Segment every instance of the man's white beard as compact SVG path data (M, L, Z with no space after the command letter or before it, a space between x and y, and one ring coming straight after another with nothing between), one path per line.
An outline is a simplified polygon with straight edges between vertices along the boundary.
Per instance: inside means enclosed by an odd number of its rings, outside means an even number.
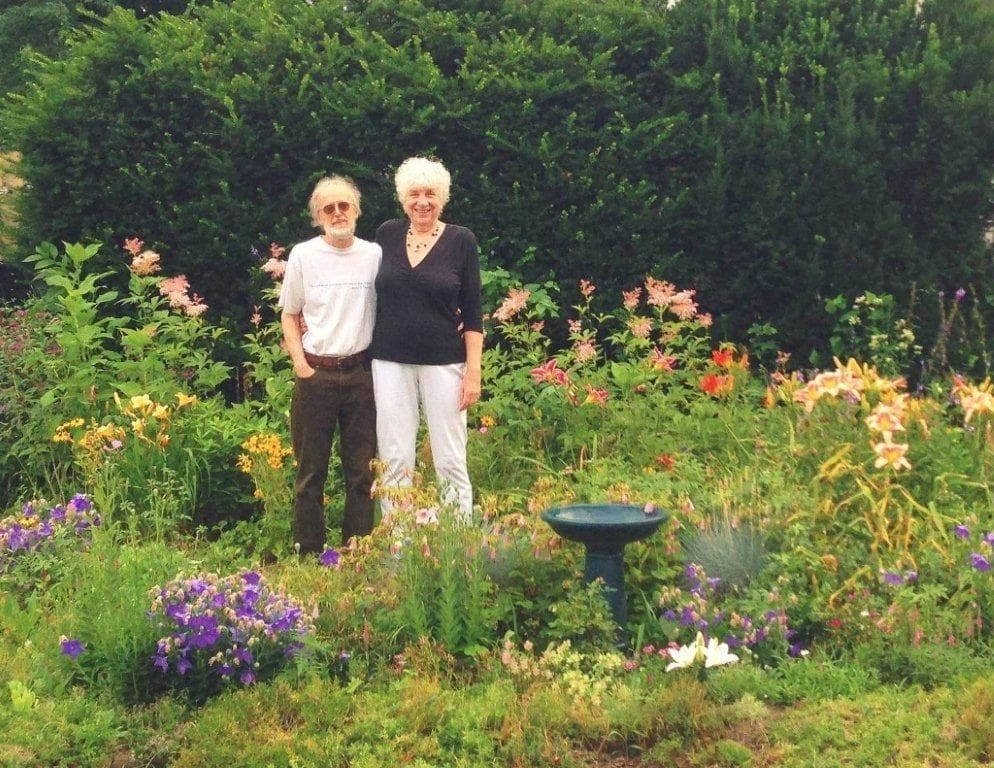
M354 236L355 232L355 226L348 224L339 227L329 226L325 227L325 234L331 238L344 238Z

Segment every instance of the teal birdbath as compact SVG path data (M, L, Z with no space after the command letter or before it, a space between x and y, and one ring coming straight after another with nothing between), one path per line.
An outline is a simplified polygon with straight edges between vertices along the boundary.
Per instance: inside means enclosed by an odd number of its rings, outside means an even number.
M584 581L588 584L599 578L603 581L605 592L614 620L620 630L620 641L624 644L624 628L627 622L627 605L625 588L623 556L625 545L646 538L655 532L668 517L666 513L655 511L647 513L642 506L623 504L578 504L548 509L540 516L560 537L583 544L585 548Z

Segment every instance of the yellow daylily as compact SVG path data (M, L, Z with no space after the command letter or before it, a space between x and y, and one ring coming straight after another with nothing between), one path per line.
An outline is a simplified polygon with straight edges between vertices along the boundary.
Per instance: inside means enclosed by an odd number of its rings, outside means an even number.
M137 410L144 410L153 408L155 404L147 394L142 394L130 398L129 402L130 408Z
M198 403L197 395L187 395L181 392L176 392L176 398L178 402L177 408L181 408Z

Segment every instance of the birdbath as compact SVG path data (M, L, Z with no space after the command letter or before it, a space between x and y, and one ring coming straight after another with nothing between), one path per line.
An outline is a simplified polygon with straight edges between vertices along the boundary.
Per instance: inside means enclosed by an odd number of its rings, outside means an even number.
M669 515L658 511L647 513L642 506L624 504L579 504L547 509L541 516L560 537L582 543L586 549L584 579L587 584L602 578L607 599L615 622L619 626L621 641L624 645L624 628L627 622L627 605L624 578L623 551L628 543L646 538L655 532Z

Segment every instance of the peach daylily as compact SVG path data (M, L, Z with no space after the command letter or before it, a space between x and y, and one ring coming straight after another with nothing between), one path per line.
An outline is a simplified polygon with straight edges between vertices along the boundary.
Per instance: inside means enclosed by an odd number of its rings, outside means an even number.
M607 401L609 397L608 391L603 389L589 388L587 390L587 395L583 403L588 404L604 405Z
M865 419L865 423L873 431L881 433L885 442L889 443L894 432L905 430L902 420L902 414L900 406L881 403L876 406L871 414Z
M908 444L899 444L891 442L879 442L872 445L874 451L877 457L873 465L878 469L890 466L894 470L910 469L911 465L907 459L906 455L908 448Z
M963 394L960 395L959 402L965 413L964 423L969 423L974 415L994 412L994 395L980 388L976 388L969 387L963 389Z

